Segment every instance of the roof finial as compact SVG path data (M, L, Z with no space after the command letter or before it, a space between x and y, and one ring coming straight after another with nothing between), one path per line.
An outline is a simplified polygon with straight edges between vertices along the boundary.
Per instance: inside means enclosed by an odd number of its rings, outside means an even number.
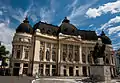
M69 23L70 22L67 18L66 16L62 22L62 23L66 22L64 23Z
M103 30L102 31L101 36L104 36L105 34Z
M26 16L24 21L22 22L26 23L29 23L28 18L28 16Z

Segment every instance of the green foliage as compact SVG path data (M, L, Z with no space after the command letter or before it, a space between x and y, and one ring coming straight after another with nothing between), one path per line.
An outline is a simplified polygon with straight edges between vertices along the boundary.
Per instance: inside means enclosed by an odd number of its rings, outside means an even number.
M9 51L6 50L5 46L1 45L3 46L0 46L0 58L1 56L5 56L10 53L9 52Z
M7 56L5 56L9 54L9 51L7 51L5 46L4 45L0 45L0 60L2 60L2 66L7 66L6 60Z

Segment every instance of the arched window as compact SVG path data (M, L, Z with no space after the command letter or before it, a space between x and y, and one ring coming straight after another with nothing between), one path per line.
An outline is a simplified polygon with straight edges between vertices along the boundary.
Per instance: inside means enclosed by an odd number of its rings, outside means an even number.
M25 55L24 59L28 59L28 52L30 51L25 51Z
M106 58L106 64L109 64L109 60L110 59Z
M54 51L52 51L52 60L55 61L56 61L56 52Z
M49 61L50 59L50 53L48 49L47 48L46 55L46 60Z
M63 61L66 61L66 58L67 56L65 52L63 52Z
M19 59L20 59L20 50L17 50L17 54L16 58Z
M90 54L89 53L87 60L89 61L87 62L91 64L92 63L92 59Z
M45 29L43 27L41 30L42 33L45 33Z
M40 60L43 60L44 52L41 47L40 49Z
M87 67L85 66L84 65L82 69L83 75L83 76L87 76Z
M72 53L69 53L69 61L73 61L72 60L73 56L72 58Z
M47 34L50 34L51 33L50 30L47 30Z
M85 54L82 54L82 62L85 63L86 63L86 58Z
M78 53L75 52L75 61L79 61L79 57Z

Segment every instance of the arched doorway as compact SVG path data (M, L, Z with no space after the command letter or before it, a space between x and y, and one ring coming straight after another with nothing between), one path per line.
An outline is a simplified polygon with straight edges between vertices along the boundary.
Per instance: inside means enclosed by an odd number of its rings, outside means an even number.
M84 65L83 70L83 76L85 76L86 78L87 74L87 69Z
M69 76L73 76L73 67L69 67Z

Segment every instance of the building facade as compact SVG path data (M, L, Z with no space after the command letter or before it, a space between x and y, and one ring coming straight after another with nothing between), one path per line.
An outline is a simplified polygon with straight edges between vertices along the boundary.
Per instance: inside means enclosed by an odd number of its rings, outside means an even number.
M89 76L90 71L90 65L93 64L94 64L93 59L91 53L93 51L96 44L97 43L106 45L105 52L105 64L109 64L111 66L110 71L111 69L111 76L114 76L115 74L115 64L114 57L112 53L113 47L112 49L111 41L105 34L102 30L102 32L100 36L97 36L95 32L95 31L78 30L74 25L70 24L70 21L66 18L63 20L60 26L55 26L51 24L48 24L43 22L39 22L34 25L32 29L31 25L29 23L28 19L27 18L17 27L16 32L13 38L12 45L13 46L12 51L12 65L11 67L13 76L14 75L18 75L23 74L30 75L34 75L39 72L40 76L43 76Z
M120 49L119 49L115 51L116 59L116 66L117 74L120 75Z

